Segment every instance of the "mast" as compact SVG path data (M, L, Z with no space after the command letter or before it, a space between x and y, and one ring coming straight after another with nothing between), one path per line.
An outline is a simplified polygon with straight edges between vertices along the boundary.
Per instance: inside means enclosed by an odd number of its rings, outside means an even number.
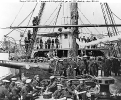
M71 33L70 37L71 41L70 48L68 55L70 57L76 57L78 53L77 42L76 44L76 39L78 36L79 30L78 32L78 27L72 27L71 29ZM71 18L71 24L74 25L78 25L78 2L77 4L76 0L72 0L74 1L70 4L70 8L71 12L70 10Z
M34 47L34 45L36 38L38 30L38 28L33 28L32 41L30 41L30 44L28 48L29 48L27 55L27 57L31 57L32 51ZM40 11L39 12L37 17L36 15L36 20L32 23L35 23L34 27L35 26L40 24L40 23L43 12L44 11L45 3L41 3Z

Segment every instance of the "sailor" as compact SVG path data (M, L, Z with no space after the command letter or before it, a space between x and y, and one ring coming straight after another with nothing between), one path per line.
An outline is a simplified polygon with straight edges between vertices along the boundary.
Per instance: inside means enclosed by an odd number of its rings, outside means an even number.
M67 69L67 78L74 77L74 69L70 64L69 67Z
M19 89L21 88L18 88L15 82L12 82L10 90L11 94L11 99L14 100L18 100L20 96L20 94L19 96L20 91Z
M27 79L26 82L26 84L22 87L21 94L21 99L24 100L33 100L32 96L33 92L33 89L31 85L31 79Z
M29 42L26 36L24 41L25 43L25 47L27 53L28 51Z
M74 99L76 99L76 95L75 92L76 86L72 84L72 81L70 80L68 80L67 84L66 93L66 97L69 98L76 100Z
M54 48L54 39L52 39L52 48Z
M28 35L27 33L28 38L29 42L31 38L31 32L32 31L28 30Z
M59 46L59 41L57 36L55 40L56 48L60 47Z
M41 36L40 41L40 49L44 48L43 47L43 41Z
M50 49L51 45L51 39L49 37L47 41L48 49Z
M47 87L46 91L52 92L53 93L57 90L57 86L56 77L55 76L51 76L50 79L50 83Z
M113 63L112 70L115 74L116 77L118 74L118 72L120 68L120 63L117 58L113 58L113 62L112 60Z
M64 98L64 97L66 93L66 91L62 89L63 85L61 84L57 84L57 90L54 92L53 97L55 99L60 99Z
M111 74L112 63L110 59L111 58L109 58L105 60L106 66L106 70L105 68L106 72L106 76L112 75Z
M35 75L34 80L32 83L32 85L34 89L34 91L38 91L42 88L39 87L41 86L40 81L39 75Z
M0 87L0 100L10 100L10 93L8 88L9 88L10 81L6 80L2 80L2 83Z
M75 92L77 96L77 98L84 100L86 100L86 90L85 79L80 79L80 83L76 88ZM79 94L79 95L78 96L78 94Z

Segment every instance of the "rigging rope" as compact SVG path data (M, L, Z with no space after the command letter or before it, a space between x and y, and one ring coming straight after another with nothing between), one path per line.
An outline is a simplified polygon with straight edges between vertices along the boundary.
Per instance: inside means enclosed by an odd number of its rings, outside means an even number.
M10 26L12 26L18 16L20 12L23 7L24 3L23 4L15 18Z
M89 29L89 28L86 27L89 32L92 33ZM79 16L80 21L84 24L80 17Z
M59 10L57 14L56 20L55 21L55 25L56 25L59 14L62 6L62 4L61 2ZM53 27L53 33L54 31L55 27L54 29Z
M57 13L49 24L50 25L56 17L58 13L57 11ZM46 27L45 31L47 29ZM51 31L51 30L52 29L48 30ZM53 25L54 25L54 24L53 23Z
M44 26L51 17L57 9L59 5L59 3L57 6L50 16L46 21L44 24ZM47 29L46 27L45 31ZM41 28L38 30L39 31Z
M81 11L79 8L78 8L81 13L86 19L90 24L91 24L91 23ZM94 27L94 28L100 35L100 32Z
M33 11L31 11L29 15L20 23L17 27L21 25L31 14ZM9 35L9 34L15 30L17 29L13 29L13 30L6 34L5 36Z
M33 10L32 9L32 14L31 15L27 26L28 26L30 22L34 12L36 8L38 3L36 3L36 4ZM27 29L27 27L24 31L24 35L26 31ZM20 40L21 42L22 38L22 36Z
M119 18L116 14L111 11L113 15L114 14L120 21L121 19L121 18Z

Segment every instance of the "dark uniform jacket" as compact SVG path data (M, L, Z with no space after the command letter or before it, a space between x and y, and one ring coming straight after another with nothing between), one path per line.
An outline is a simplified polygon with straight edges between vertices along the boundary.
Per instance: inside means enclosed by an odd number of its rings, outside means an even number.
M67 86L66 91L66 97L69 98L73 98L74 94L75 95L74 91L76 88L76 86L74 85L70 86Z
M0 100L6 100L4 99L9 100L10 96L10 94L8 90L8 88L7 90L4 86L0 86ZM6 98L5 99L5 97L6 97Z
M14 86L11 90L12 96L12 100L18 100L18 99L20 96L19 92L20 94L20 88L19 88L16 86Z
M21 95L23 96L23 100L30 100L31 96L27 93L31 93L29 92L34 90L33 89L32 86L28 86L27 85L23 86L23 87L21 91Z
M48 91L49 91L53 93L57 90L57 83L55 82L51 83L50 83L48 87Z
M60 90L62 91L56 90L53 95L53 98L56 99L60 99L64 97L66 93L65 90Z

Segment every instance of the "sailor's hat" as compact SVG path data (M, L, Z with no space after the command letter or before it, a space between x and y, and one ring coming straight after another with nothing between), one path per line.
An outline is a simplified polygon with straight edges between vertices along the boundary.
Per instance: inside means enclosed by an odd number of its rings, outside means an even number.
M64 86L61 84L57 84L57 86Z
M17 81L17 78L11 78L12 81Z
M11 82L8 80L2 80L2 82L7 83Z
M61 62L64 60L62 59L58 60Z
M22 82L16 81L15 84L20 84Z
M31 79L27 79L26 82L27 83L31 83Z
M50 80L51 79L55 78L55 76L50 76Z

